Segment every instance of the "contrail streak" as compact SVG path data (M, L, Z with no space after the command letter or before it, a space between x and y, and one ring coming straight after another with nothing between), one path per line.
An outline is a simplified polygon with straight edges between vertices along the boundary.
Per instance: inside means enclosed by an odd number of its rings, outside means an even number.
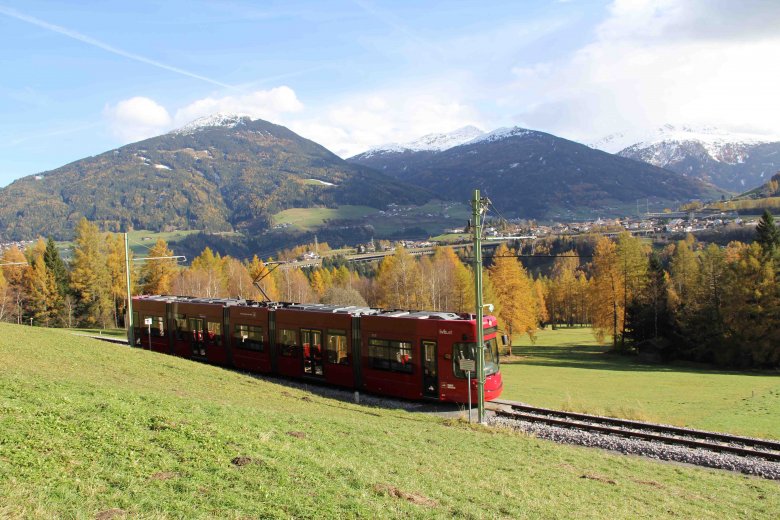
M68 37L86 44L126 58L172 72L199 80L228 89L235 90L234 86L176 67L136 54L123 50L73 30L53 24L4 6L0 6L0 14L8 16Z

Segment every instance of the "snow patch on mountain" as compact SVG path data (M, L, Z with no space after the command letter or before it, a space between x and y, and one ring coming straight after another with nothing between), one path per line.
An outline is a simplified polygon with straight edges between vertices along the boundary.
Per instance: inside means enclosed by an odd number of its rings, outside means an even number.
M213 127L218 127L233 128L251 119L248 116L236 114L226 114L216 113L196 119L177 129L170 132L172 134L187 135L204 128Z
M464 144L475 144L481 142L492 142L514 137L519 137L531 134L534 131L515 126L510 128L503 127L486 134L479 136Z
M467 143L480 136L484 135L484 132L475 126L466 126L448 133L436 133L428 134L417 139L406 143L391 143L372 148L360 155L365 158L380 154L393 153L402 153L406 151L416 152L421 151L442 151Z
M780 141L780 136L730 132L714 126L694 126L665 124L648 132L638 131L631 131L614 133L589 144L590 147L611 153L618 153L630 148L634 150L648 148L661 144L697 143L704 147L708 154L715 160L732 164L744 161L745 157L734 151L735 145L742 145L749 146L763 143Z

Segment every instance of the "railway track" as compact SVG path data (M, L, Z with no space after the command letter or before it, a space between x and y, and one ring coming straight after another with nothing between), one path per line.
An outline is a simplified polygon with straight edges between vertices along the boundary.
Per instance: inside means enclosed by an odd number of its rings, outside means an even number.
M780 442L776 441L738 436L721 433L656 424L541 408L504 400L496 400L491 403L490 407L497 416L515 420L583 431L611 436L616 436L690 448L700 449L718 453L724 453L744 457L752 457L780 464Z

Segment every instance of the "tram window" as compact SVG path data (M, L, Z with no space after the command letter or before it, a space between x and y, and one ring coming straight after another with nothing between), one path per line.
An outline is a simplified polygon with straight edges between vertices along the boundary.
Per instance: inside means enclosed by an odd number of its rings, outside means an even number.
M143 324L140 318L139 312L135 311L133 311L132 316L132 320L134 328L140 328Z
M350 363L350 358L347 345L346 331L342 330L330 329L327 332L326 351L327 361L334 364L349 365Z
M233 339L234 337L234 344L237 348L262 352L264 350L263 337L263 329L260 327L249 325L237 324L234 328Z
M145 316L152 319L151 330L151 337L165 337L165 321L163 317L159 316Z
M297 331L290 329L279 329L277 336L277 342L279 346L279 354L288 357L292 357L297 355L297 346L298 342L297 337Z
M380 370L408 373L413 373L412 344L408 342L389 340L369 339L368 350L369 365L373 368Z
M177 340L186 340L188 337L189 328L188 323L189 323L185 315L180 314L176 314L174 318L176 330L175 332Z
M222 343L222 326L220 322L207 322L207 337L210 342L220 347Z
M453 346L453 369L455 377L460 378L466 378L467 376L465 372L460 369L459 361L462 359L467 359L472 360L476 359L476 343L455 343ZM473 372L471 377L474 377Z
M453 370L455 377L462 378L467 378L466 372L460 370L459 359L467 359L476 360L476 343L455 343L453 346ZM496 373L498 369L497 344L496 338L492 338L484 343L484 372L486 376Z

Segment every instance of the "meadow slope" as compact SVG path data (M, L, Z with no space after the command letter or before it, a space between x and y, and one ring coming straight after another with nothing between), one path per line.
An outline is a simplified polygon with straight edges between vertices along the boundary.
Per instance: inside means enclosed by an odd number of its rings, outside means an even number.
M553 444L509 432L469 426L457 421L391 409L371 408L333 400L273 382L201 364L72 335L65 331L0 324L0 517L83 518L255 517L272 518L636 518L640 517L731 518L774 518L780 507L780 484L750 477L614 455L601 451Z

